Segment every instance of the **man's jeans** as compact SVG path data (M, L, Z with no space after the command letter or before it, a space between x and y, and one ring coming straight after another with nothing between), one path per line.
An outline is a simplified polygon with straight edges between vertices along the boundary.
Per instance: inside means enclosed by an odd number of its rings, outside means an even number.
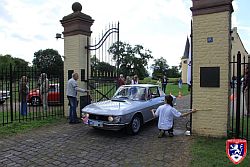
M166 88L167 84L162 84L162 90L165 94L166 92Z
M27 114L27 101L22 99L21 101L20 108L21 114L22 116L26 116Z
M70 123L74 123L78 122L76 110L77 106L77 98L76 97L72 97L68 96L69 104L70 108L70 112L69 117Z

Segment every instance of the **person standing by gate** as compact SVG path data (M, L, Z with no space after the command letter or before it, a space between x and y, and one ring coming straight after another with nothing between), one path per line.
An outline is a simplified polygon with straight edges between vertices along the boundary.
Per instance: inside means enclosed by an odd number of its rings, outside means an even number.
M126 76L125 84L128 85L132 84L131 83L131 79L130 76Z
M29 92L28 82L28 78L26 76L22 76L20 80L19 88L20 104L20 112L22 116L26 116L28 112L27 109L27 96Z
M166 88L168 81L168 79L165 75L162 80L162 90L165 94L166 92Z
M157 82L157 84L161 89L162 85L162 82L160 77Z
M120 74L120 76L117 82L117 88L118 88L123 85L125 85L125 79L123 75L124 74Z
M180 78L179 77L178 84L179 89L182 89L182 79Z
M67 90L66 94L69 101L70 110L69 117L69 123L72 124L80 123L80 121L78 121L77 116L76 110L77 106L77 92L83 92L81 93L87 92L89 91L78 87L77 81L79 78L79 77L78 73L73 73L72 76L72 78L68 80L67 85Z
M137 75L134 75L134 76L131 82L131 85L138 84L139 84L139 80Z
M38 80L40 94L42 98L43 110L45 112L47 112L48 104L48 95L49 85L49 81L47 77L47 74L46 73L42 73L40 76L39 81Z
M249 86L250 82L249 84L250 78L249 79L250 75L249 77L249 71L248 66L245 70L244 78L243 83L243 90L245 98L245 103L247 116L250 116L250 110L249 112L250 108L250 97L249 99L250 94L249 90Z
M158 107L156 111L155 109L151 110L151 111L154 117L159 117L158 122L158 128L160 132L158 136L160 139L165 133L165 131L168 131L170 137L172 137L174 136L173 131L174 117L183 117L188 115L197 111L196 109L193 109L189 112L185 113L181 113L173 107L173 98L171 95L167 95L166 97L165 95L165 104Z

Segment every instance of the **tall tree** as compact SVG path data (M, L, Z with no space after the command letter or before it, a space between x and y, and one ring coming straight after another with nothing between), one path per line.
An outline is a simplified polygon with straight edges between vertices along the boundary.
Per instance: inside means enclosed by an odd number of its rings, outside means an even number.
M17 68L28 68L28 65L30 63L20 58L16 58L11 56L12 55L6 54L8 55L1 55L0 53L0 67L3 68L8 68L8 70L11 63L12 65L12 67Z
M27 68L29 64L30 63L22 59L18 58L13 58L13 61L15 65L15 68Z
M171 78L177 78L181 76L180 72L178 68L178 66L173 66L167 70L167 76Z
M167 76L167 72L169 68L169 65L167 64L167 60L162 57L158 58L160 59L154 59L154 63L151 66L151 67L153 70L152 76L154 79L161 78L165 75Z
M140 79L142 79L148 76L148 73L145 67L147 67L149 59L153 58L151 54L152 53L150 50L146 49L141 45L135 45L133 48L130 44L123 42L115 42L108 50L108 52L113 55L113 59L117 62L117 65L119 69L118 73L122 73L126 76L131 76L136 74L138 75Z
M7 75L11 74L10 73L10 65L11 63L13 73L12 74L12 78L19 78L21 74L22 75L28 75L30 70L29 69L29 62L26 61L20 58L16 58L11 56L12 55L6 54L8 55L1 55L0 53L0 79L1 79ZM16 72L17 71L19 72Z
M50 75L57 75L61 73L63 69L63 63L62 56L56 50L52 49L47 49L45 50L40 50L34 53L33 65L38 68L41 72L44 72Z
M13 60L11 56L12 55L0 55L0 65L1 69L7 69L5 68L9 69L9 65L12 64L13 64Z
M90 61L91 67L91 71L92 69L94 73L99 72L105 73L110 72L108 73L113 72L114 72L115 74L116 70L115 66L113 66L110 64L106 62L100 62L100 60L95 56L97 55L95 55L91 57Z
M154 63L151 66L151 67L153 70L152 77L155 79L162 78L164 75L170 78L175 78L180 77L180 73L178 67L179 66L172 66L171 69L167 63L166 59L165 59L162 57L158 58L160 59L154 59Z

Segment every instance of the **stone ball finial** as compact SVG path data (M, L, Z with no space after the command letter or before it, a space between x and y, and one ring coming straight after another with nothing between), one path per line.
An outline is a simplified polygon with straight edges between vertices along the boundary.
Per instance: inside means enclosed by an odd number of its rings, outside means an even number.
M72 10L75 12L81 12L82 8L82 5L78 2L76 2L72 4Z

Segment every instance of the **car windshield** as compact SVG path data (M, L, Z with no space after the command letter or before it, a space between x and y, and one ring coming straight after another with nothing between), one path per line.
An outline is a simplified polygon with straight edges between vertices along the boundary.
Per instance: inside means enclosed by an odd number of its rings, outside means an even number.
M116 99L125 100L127 99L132 100L146 100L146 89L145 87L135 86L121 86L116 92L113 97L112 99Z

